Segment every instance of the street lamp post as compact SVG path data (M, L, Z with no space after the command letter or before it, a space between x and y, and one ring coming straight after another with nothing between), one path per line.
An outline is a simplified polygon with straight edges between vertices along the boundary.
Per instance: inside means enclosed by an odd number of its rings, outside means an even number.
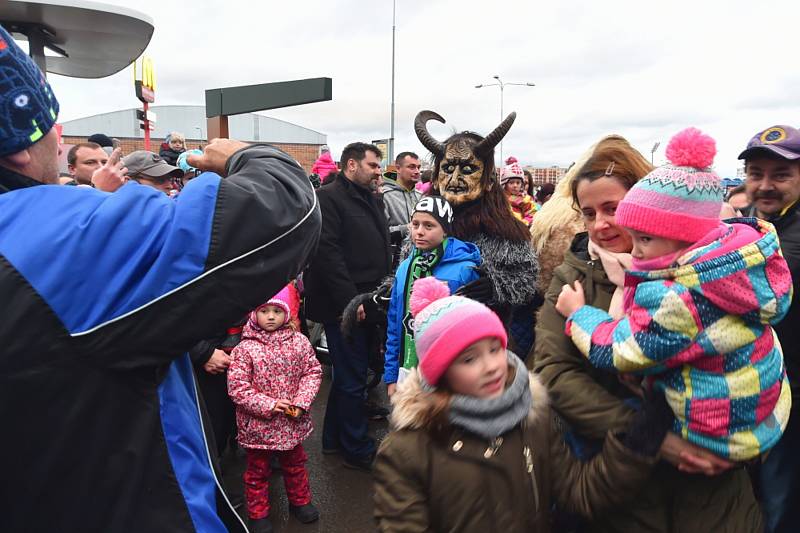
M654 153L656 152L660 145L660 140L653 145L653 146L651 150L651 164L654 164Z
M391 80L391 109L390 132L390 137L388 145L388 153L387 164L391 164L394 159L394 148L395 126L395 43L396 21L396 0L393 0L392 36L392 57Z
M476 89L487 87L496 86L500 87L500 121L504 120L504 90L505 86L510 85L534 87L536 84L528 82L523 83L513 82L503 82L498 74L493 76L497 83L485 84L480 84L475 86ZM500 146L500 161L502 165L504 160L503 155L503 142L501 139Z

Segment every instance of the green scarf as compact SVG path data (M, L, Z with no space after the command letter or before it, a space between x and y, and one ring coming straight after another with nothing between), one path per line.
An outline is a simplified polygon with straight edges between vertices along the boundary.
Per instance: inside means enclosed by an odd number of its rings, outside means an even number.
M414 340L413 319L410 312L410 300L413 284L416 280L434 275L433 271L444 255L449 239L446 238L437 248L425 252L418 250L414 251L408 270L404 290L404 310L402 323L403 331L401 351L402 355L402 368L410 369L418 366L418 359Z

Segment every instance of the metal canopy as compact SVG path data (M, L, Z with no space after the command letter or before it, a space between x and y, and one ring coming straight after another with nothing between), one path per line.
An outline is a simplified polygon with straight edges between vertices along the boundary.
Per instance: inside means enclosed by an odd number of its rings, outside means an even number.
M24 36L28 40L31 55L43 71L66 76L81 78L100 78L109 76L122 70L142 54L149 43L154 30L153 21L149 16L127 8L82 0L30 0L26 1L6 0L0 2L0 24L17 37ZM44 48L48 48L66 57L44 57Z

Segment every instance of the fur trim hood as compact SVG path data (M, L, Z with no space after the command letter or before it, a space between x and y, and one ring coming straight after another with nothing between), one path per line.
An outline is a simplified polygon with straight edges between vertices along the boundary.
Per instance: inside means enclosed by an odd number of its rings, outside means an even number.
M397 385L397 389L391 400L393 407L391 418L392 430L415 429L426 429L431 420L429 414L432 410L434 399L432 393L424 390L418 370L414 368L407 378ZM535 374L529 372L529 380L532 396L532 405L527 419L529 424L534 425L547 416L549 409L549 401L546 388Z

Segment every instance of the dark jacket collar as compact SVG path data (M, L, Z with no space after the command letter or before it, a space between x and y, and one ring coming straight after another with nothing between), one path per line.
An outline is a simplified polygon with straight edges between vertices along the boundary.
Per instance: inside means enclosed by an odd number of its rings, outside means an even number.
M800 210L800 199L779 214L765 219L769 222L773 224L776 228L780 228L785 221L793 218ZM749 217L753 217L758 218L758 214L754 205L750 205L745 211Z
M4 167L0 166L0 194L1 194L15 190L39 185L43 185L42 183Z
M343 172L340 172L337 177L337 181L339 181L341 186L342 186L352 194L367 200L369 200L374 194L371 190L355 183L346 177Z

